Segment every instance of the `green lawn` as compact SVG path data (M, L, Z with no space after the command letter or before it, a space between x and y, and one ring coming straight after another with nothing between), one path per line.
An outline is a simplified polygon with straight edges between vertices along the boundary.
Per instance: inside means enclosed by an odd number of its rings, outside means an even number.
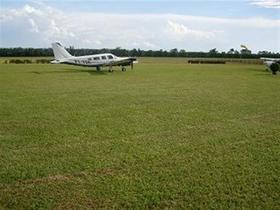
M187 65L185 59L164 58L160 59L141 59L132 71L122 72L118 70L112 73L105 71L99 73L90 68L62 65L34 64L0 64L0 209L90 209L94 208L117 209L145 209L150 208L161 209L165 208L178 209L280 209L280 75L274 76L264 70L264 65L229 64L225 65Z

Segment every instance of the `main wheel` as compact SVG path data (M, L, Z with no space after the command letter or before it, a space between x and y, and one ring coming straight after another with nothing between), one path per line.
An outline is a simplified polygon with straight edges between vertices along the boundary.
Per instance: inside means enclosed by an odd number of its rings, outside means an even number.
M272 72L273 75L274 73L274 76L277 72L278 70L279 72L279 67L280 69L279 64L276 63L272 63L270 67L270 68Z

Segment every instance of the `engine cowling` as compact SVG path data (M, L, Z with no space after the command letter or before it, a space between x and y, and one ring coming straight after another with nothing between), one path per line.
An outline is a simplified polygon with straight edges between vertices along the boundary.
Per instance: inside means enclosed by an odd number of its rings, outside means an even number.
M272 72L272 74L276 74L278 70L279 72L280 70L280 65L278 63L274 62L275 63L271 63L269 66L269 68Z

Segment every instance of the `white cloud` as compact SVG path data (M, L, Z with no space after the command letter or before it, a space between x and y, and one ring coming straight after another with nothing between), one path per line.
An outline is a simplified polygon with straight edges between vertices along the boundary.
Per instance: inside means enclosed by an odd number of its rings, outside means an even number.
M85 40L81 40L83 44L88 45L93 45L91 44L98 45L102 45L102 42L99 40L95 40L83 39Z
M59 26L56 22L56 20L52 19L51 19L46 31L45 35L50 39L63 39L69 37L75 37L74 33L67 29L67 27Z
M30 6L30 4L29 6L28 4L24 6L22 10L19 10L19 14L21 12L23 14L25 13L30 14L42 16L43 14L44 13L40 10Z
M157 48L156 47L156 45L148 41L144 41L143 44L146 48L153 49ZM141 45L142 45L142 44L141 43Z
M64 12L55 8L50 7L44 3L32 3L16 9L0 9L0 19L1 33L0 46L18 46L49 47L51 42L55 41L59 41L67 46L72 45L76 47L99 48L113 48L119 46L125 48L161 49L168 49L175 48L191 50L208 50L215 47L221 50L227 50L233 47L239 47L240 43L244 43L252 46L253 50L271 50L275 51L280 49L280 41L276 34L280 35L280 20L261 18L221 18L167 14L114 14L71 12ZM10 31L12 31L16 34L25 34L25 36L13 37Z
M280 9L280 1L278 0L250 0L251 3L249 4L255 5L260 7L269 8Z
M32 28L31 27L31 32L35 32L38 33L39 31L38 26L35 21L31 18L29 18L29 22Z
M174 21L168 20L168 25L167 27L169 32L175 36L177 38L185 38L187 37L199 39L210 39L214 37L215 36L214 32L208 31L199 30L191 29L183 24L172 22Z
M30 24L31 28L29 31L39 33L38 36L41 36L41 39L47 41L45 42L50 42L51 40L62 39L62 40L75 37L74 32L70 31L67 26L64 26L65 21L67 20L67 16L62 12L53 8L46 6L41 3L39 3L34 6L30 6L28 3L21 8L15 9L10 9L2 10L2 14L0 19L1 23L9 22L13 22L17 23L19 21L24 21ZM16 24L13 26L16 27ZM34 7L37 6L37 8Z

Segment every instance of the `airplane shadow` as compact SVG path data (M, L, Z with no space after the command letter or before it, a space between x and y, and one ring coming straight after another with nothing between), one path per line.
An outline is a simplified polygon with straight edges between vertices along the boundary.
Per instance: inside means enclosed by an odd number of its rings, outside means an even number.
M271 72L267 72L263 73L255 74L257 76L264 76L269 77L267 76L272 77L279 77L280 74L273 75Z
M246 68L247 71L262 72L266 72L266 70L264 69L250 68Z
M59 70L55 71L56 70L48 71L30 71L29 73L37 74L41 75L39 74L66 74L83 73L87 73L91 75L95 75L97 76L104 75L108 75L106 74L110 73L105 70L101 71L91 70L84 70L76 69L66 68L64 69L62 70L64 71Z
M262 69L250 68L245 69L248 71L251 71L257 73L254 75L272 75L272 72L270 70Z

